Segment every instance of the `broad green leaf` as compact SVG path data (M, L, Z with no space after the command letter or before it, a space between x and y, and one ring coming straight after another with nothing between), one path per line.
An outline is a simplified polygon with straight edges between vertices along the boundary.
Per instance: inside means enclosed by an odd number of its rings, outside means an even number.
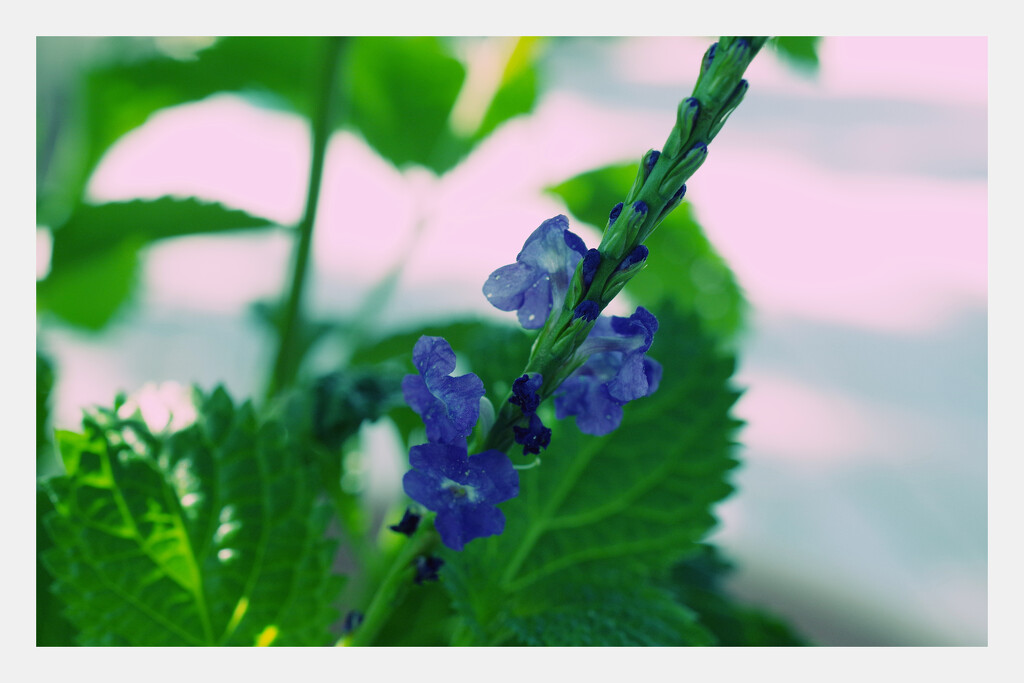
M571 587L609 571L628 574L638 583L662 573L692 550L715 523L710 507L733 491L725 476L738 463L731 455L734 431L740 423L728 414L738 394L729 384L735 360L716 351L715 339L701 331L698 320L667 308L656 311L661 325L649 354L665 367L661 385L654 395L628 404L620 429L603 438L580 434L571 420L557 422L541 413L555 432L539 467L521 472L519 497L501 506L508 521L503 535L473 541L462 553L446 552L451 591L460 611L484 643L500 639L527 616L549 610L573 614ZM671 644L701 644L682 636ZM644 630L641 613L631 627ZM578 622L585 625L587 616L580 612Z
M246 96L262 104L289 109L308 117L316 93L319 59L325 48L322 40L300 37L235 37L220 39L212 46L200 52L195 60L181 61L156 53L142 59L129 55L91 70L81 81L78 92L69 93L75 104L68 115L58 121L57 144L66 158L62 160L63 172L53 190L58 203L71 206L81 200L86 182L107 149L126 133L140 126L158 110L203 99L216 93L229 92ZM44 202L41 220L48 224L61 212Z
M478 129L473 136L474 141L481 140L491 133L502 123L514 117L531 112L537 100L539 75L534 65L534 56L542 39L535 37L520 37L516 44L502 74L502 80L489 105Z
M36 499L36 616L36 646L70 646L75 644L76 631L63 615L64 605L53 592L54 578L44 565L42 558L53 546L53 541L46 532L43 519L53 511L53 504L43 490L37 488Z
M37 310L50 311L69 324L91 330L99 330L112 320L122 305L129 300L136 284L138 263L137 252L141 243L126 240L112 248L63 267L60 271L52 270L46 279L37 283Z
M713 645L713 638L697 622L695 614L673 600L669 592L637 579L634 573L609 571L587 574L572 582L557 578L537 591L541 598L531 614L529 593L520 602L522 613L512 616L504 626L513 634L513 641L532 646L655 646L671 644ZM556 604L551 604L550 595L560 596Z
M711 545L701 545L699 551L674 567L668 584L679 600L697 613L700 623L714 635L719 646L800 646L808 644L781 620L765 612L737 603L727 595L722 584L724 577L732 570L732 566L721 558L717 550Z
M819 68L818 48L821 38L820 36L776 36L771 39L769 44L773 46L782 59L800 71L811 74L816 74Z
M432 37L399 37L395 38L366 38L355 41L349 49L346 63L348 120L377 152L396 166L419 164L442 174L454 162L445 147L456 143L448 127L450 114L465 77L465 67L449 54L440 40Z
M253 216L241 210L230 209L218 203L201 201L194 198L179 198L167 196L152 200L137 200L94 205L82 204L64 224L55 227L51 266L51 271L58 271L65 266L112 248L127 240L143 244L161 239L182 236L269 227L276 224L264 218Z
M329 511L318 502L319 487L304 459L302 445L278 422L260 421L248 403L236 408L222 388L206 396L196 393L196 422L170 435L151 433L138 413L126 420L109 410L84 419L84 433L58 432L58 441L68 475L47 480L46 487L56 510L45 520L56 547L44 556L49 569L57 578L56 593L67 605L66 615L80 630L81 644L138 645L326 645L331 639L328 628L335 615L331 605L341 581L330 573L336 543L323 538Z
M69 323L90 329L99 329L107 324L133 291L136 277L138 248L156 240L179 236L268 227L274 224L267 220L214 203L201 202L193 198L164 197L154 200L138 200L97 205L80 205L64 224L55 227L50 274L37 285L38 309L52 311Z
M630 282L626 291L638 302L653 311L661 303L672 303L683 310L696 312L704 328L727 340L742 329L747 306L742 291L729 267L709 242L694 216L692 205L685 201L675 209L646 241L650 254L645 269ZM570 212L579 219L596 226L605 226L611 206L625 195L636 173L636 164L624 164L588 172L549 189L565 201Z

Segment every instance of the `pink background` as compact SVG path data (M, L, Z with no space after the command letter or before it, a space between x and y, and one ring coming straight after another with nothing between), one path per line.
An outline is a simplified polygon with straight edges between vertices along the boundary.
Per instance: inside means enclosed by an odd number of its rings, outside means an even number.
M824 39L819 75L806 78L766 51L749 67L749 95L711 146L708 160L689 184L688 197L714 246L729 260L753 307L750 329L741 341L737 383L747 389L736 410L745 421L738 495L720 508L721 525L714 538L739 565L733 590L788 617L820 644L984 644L987 639L987 403L987 88L986 39ZM633 159L663 142L709 40L679 38L573 39L549 46L549 82L534 115L508 123L450 174L439 179L422 170L396 171L351 134L339 133L331 140L315 237L310 305L321 316L354 313L371 287L393 267L403 264L398 290L376 324L400 327L454 312L506 317L488 307L479 290L488 273L512 259L530 230L565 207L541 189L599 165ZM245 311L250 303L281 291L288 265L291 241L279 232L243 236L184 238L159 244L145 252L143 303L100 338L61 329L46 332L60 369L56 411L59 426L74 426L82 405L108 403L118 389L134 390L147 381L224 382L238 396L259 392L270 348ZM235 97L222 96L158 114L110 151L89 186L96 201L178 194L217 200L287 224L300 217L309 152L305 122L287 114L260 110ZM378 495L393 495L402 456L385 426L366 436L391 456L372 473ZM484 83L508 42L467 41L475 82ZM327 368L342 355L327 350L314 361ZM575 225L589 245L598 233Z

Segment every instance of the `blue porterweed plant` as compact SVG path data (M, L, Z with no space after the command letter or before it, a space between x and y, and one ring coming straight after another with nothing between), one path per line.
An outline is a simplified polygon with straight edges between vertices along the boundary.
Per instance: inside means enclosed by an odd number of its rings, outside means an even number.
M575 217L606 223L599 245L588 247L562 214L541 221L510 264L496 264L481 293L498 310L515 313L521 330L474 320L381 338L355 324L339 328L306 318L301 303L327 138L334 128L350 127L394 165L419 164L442 174L504 120L531 110L537 91L534 38L517 41L490 106L472 130L455 133L448 123L465 71L443 42L432 39L225 39L181 63L163 57L100 67L87 78L84 111L103 112L140 84L160 83L163 95L139 99L131 115L87 118L84 157L63 161L64 183L51 182L43 163L39 221L54 228L53 272L39 284L40 309L69 323L99 328L122 308L125 287L81 310L69 295L89 266L116 274L125 249L114 225L149 224L149 240L192 232L271 226L271 222L213 204L178 198L93 205L84 200L84 182L103 149L150 111L224 91L260 90L310 119L313 145L306 210L299 224L291 287L280 304L257 308L276 335L277 350L264 405L238 404L221 388L156 401L119 396L112 407L87 411L80 432L58 431L54 458L45 426L54 369L38 354L40 497L39 644L194 645L682 645L799 644L783 623L731 601L718 582L729 566L704 538L715 522L709 508L728 494L735 421L728 412L738 393L727 384L734 362L724 341L736 321L702 315L689 285L672 278L633 279L646 269L685 272L698 263L729 284L732 278L682 204L688 180L707 158L708 146L746 94L745 70L767 39L724 37L706 51L691 97L683 99L663 148L645 153L623 198L622 168L602 169L555 187ZM360 425L387 417L406 440L409 466L401 481L408 502L388 509L383 522L359 486ZM306 350L332 331L347 341L351 357L344 367L305 383L298 370ZM640 303L629 316L606 315L605 308L626 288ZM457 373L459 352L474 372Z

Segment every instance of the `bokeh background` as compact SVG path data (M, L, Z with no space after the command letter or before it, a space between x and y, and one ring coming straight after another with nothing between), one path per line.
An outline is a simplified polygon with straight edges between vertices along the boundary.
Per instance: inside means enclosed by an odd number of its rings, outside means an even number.
M711 146L708 160L687 186L692 213L733 270L751 307L738 345L743 467L733 477L740 491L717 510L722 522L712 538L737 565L732 592L788 619L814 643L841 645L983 645L987 643L987 47L985 38L823 38L814 70L765 49L748 69L749 94ZM633 160L664 141L710 38L576 38L541 41L538 53L540 96L533 112L505 123L450 172L440 177L422 169L397 170L354 134L339 131L330 142L314 241L308 306L318 319L365 318L384 331L466 312L506 319L487 305L479 289L489 272L513 259L528 232L566 206L544 189L599 166ZM282 229L163 240L142 249L139 290L104 330L90 333L41 317L38 340L57 366L53 421L57 427L77 427L81 409L151 382L224 383L236 397L261 394L274 345L250 306L277 296L288 278L293 240ZM158 112L112 147L87 183L94 202L179 195L215 200L289 226L301 218L309 157L309 132L304 119L229 94ZM58 38L37 41L38 106L50 106L92 60L102 60L128 40ZM498 79L516 41L504 38L456 40L470 75L452 123L479 115L473 95ZM402 455L385 429L365 435L381 457L374 474L381 496L396 492ZM194 39L139 40L135 48L171 50L185 59L207 42ZM47 276L51 240L46 226L38 227L38 278ZM310 362L328 370L344 356L335 346L321 345ZM364 306L388 274L398 274L383 306ZM574 226L590 244L599 239L592 227Z

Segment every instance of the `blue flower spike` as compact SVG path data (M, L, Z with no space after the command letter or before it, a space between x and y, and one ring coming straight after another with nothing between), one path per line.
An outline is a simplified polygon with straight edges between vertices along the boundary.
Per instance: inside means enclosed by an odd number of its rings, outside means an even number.
M527 329L538 329L543 326L553 307L560 307L563 303L576 266L586 253L586 248L581 238L568 230L568 219L562 214L545 221L528 237L514 263L495 270L483 285L483 292L489 302L501 311L517 311L520 323Z
M436 513L435 526L445 546L457 551L463 550L464 544L474 539L502 533L505 525L505 516L495 505L517 496L519 491L519 476L507 455L497 450L491 450L469 457L465 446L430 443L413 447L410 452L410 462L413 468L403 476L403 488L409 497Z
M600 317L579 350L580 355L589 355L589 359L562 384L555 396L556 416L560 419L575 415L577 426L582 432L597 436L608 434L620 425L623 414L622 407L630 401L650 395L656 390L661 379L662 369L659 363L645 356L658 326L655 316L640 306L631 317Z
M428 441L439 444L465 444L464 440L472 431L479 417L480 399L486 394L482 379L471 373L456 377L450 376L456 365L456 357L449 343L441 337L421 336L413 348L413 362L420 375L406 375L402 381L403 395L407 404L421 417L425 425Z

